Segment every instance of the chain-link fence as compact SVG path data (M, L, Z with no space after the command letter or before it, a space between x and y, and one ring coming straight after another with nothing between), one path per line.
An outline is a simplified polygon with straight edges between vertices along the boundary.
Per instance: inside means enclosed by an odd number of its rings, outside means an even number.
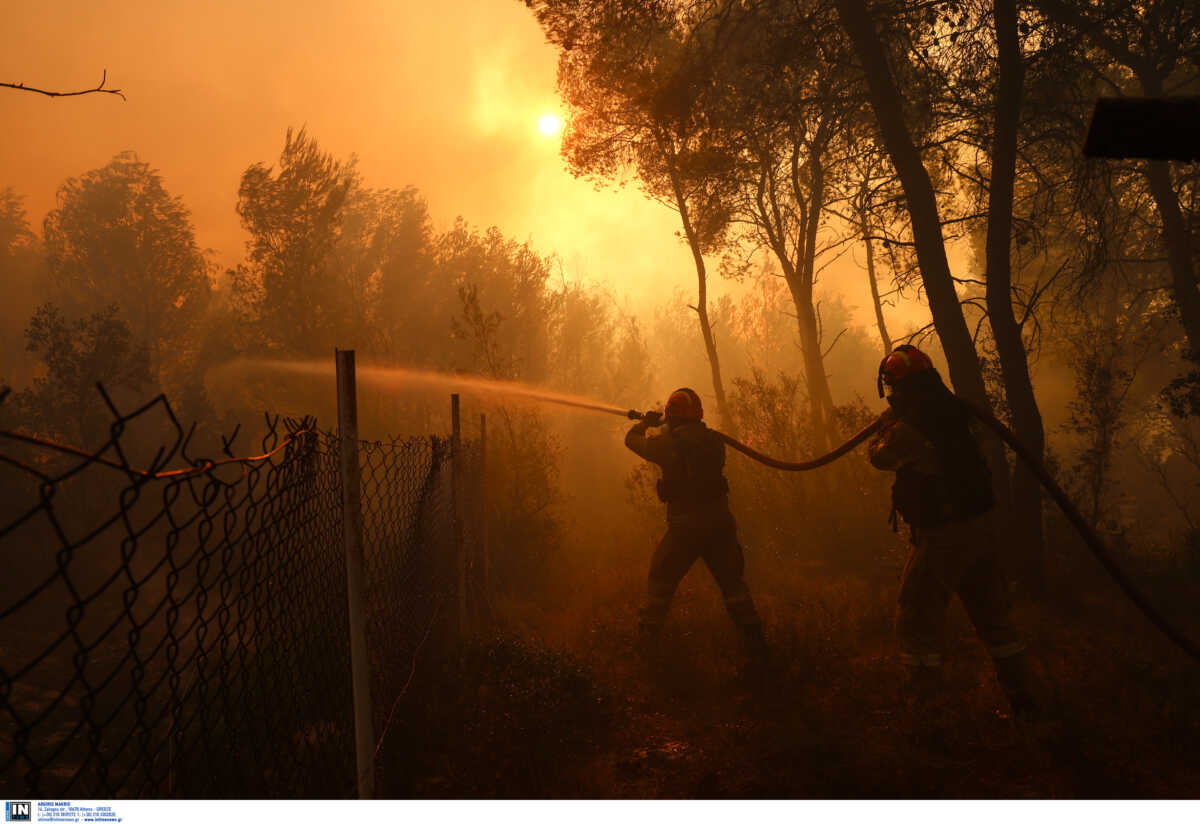
M163 397L127 415L116 413L108 442L91 452L16 432L0 432L0 749L0 786L7 797L346 797L355 795L355 757L338 437L317 429L314 421L267 418L259 455L238 456L231 438L219 460L193 459L185 434ZM439 625L456 615L459 558L467 559L460 536L481 534L467 454L481 454L477 443L462 443L457 470L450 437L359 443L367 582L367 634L377 739L386 732L394 702L412 678L418 654ZM129 433L154 416L166 420L167 444L141 467L130 456L147 450Z
M426 647L440 616L443 625L451 624L455 614L455 549L452 522L454 506L451 439L434 437L382 443L360 443L359 452L363 487L364 557L367 586L365 607L374 727L380 739L386 733L396 699L413 676L420 652Z

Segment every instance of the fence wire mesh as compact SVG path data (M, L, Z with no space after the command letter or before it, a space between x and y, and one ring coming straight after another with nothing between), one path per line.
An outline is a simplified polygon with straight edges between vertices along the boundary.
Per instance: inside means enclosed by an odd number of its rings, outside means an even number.
M371 661L374 726L382 739L395 703L413 675L420 654L440 618L448 620L453 616L455 553L450 439L434 437L359 444L362 479L364 533L364 558L367 580L366 616L368 653Z
M189 439L162 397L124 416L115 410L110 440L91 453L14 432L0 432L0 556L6 573L0 577L0 788L8 797L348 797L355 794L354 736L337 435L317 430L315 421L266 417L260 455L236 456L232 437L218 460L192 459ZM452 441L435 437L360 444L367 577L368 648L371 661L375 737L386 732L392 699L405 689L424 641L456 599ZM145 445L131 443L130 431L156 415L171 435L145 468L130 461Z

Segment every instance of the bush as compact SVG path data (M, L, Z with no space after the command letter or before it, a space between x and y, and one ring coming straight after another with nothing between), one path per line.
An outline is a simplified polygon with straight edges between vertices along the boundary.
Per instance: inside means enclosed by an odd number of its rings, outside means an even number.
M567 653L549 649L523 639L500 637L466 644L459 654L428 675L408 706L418 708L403 722L409 729L389 740L396 742L385 756L382 792L403 797L567 797L578 794L579 782L574 776L598 753L615 725L615 701L600 688L591 669Z

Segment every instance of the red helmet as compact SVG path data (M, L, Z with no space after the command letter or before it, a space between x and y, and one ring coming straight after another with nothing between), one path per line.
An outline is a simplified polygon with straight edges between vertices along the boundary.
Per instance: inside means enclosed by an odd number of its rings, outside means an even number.
M672 392L665 406L665 417L670 418L692 420L701 420L703 416L703 410L701 400L697 393L692 389L684 387Z
M895 386L897 382L911 375L928 370L932 370L934 366L930 358L914 346L905 344L897 347L881 361L878 374L877 386L880 398L884 397L884 384Z

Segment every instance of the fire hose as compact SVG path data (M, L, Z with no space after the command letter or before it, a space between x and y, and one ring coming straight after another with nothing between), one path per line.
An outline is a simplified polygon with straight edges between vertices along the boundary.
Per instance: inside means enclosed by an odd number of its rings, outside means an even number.
M1200 660L1200 647L1171 624L1132 583L1115 562L1109 550L1040 461L1029 452L1010 429L987 410L969 401L960 399L971 413L1007 444L1032 472L1082 538L1086 546L1126 596L1155 627L1193 659ZM875 420L829 453L807 461L783 461L766 455L724 433L712 430L728 446L767 466L785 471L808 471L829 464L848 453L884 426L884 418ZM642 420L645 414L630 409L626 414L630 419Z
M1200 646L1184 635L1167 620L1132 583L1115 563L1111 553L1056 481L1048 473L1041 461L1037 460L1006 426L987 410L971 402L962 401L974 416L996 433L1025 463L1083 539L1087 547L1124 593L1138 608L1163 634L1194 659L1200 660Z

